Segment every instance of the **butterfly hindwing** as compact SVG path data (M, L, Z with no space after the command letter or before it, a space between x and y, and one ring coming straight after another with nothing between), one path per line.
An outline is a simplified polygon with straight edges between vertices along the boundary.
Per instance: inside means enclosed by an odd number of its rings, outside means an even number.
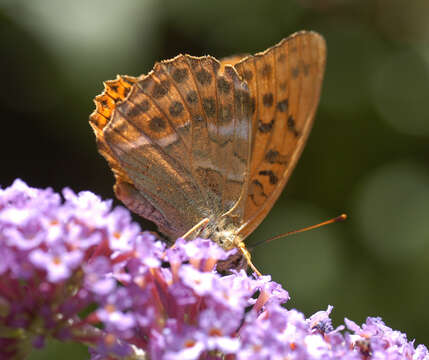
M91 122L97 137L100 152L108 161L116 176L115 193L132 210L158 224L163 232L172 237L178 237L204 218L214 218L230 210L240 197L245 184L249 157L250 131L249 121L250 111L248 88L232 67L221 68L218 61L210 57L196 58L182 54L174 59L156 64L153 70L146 76L139 77L124 97L114 98L106 84L106 91L96 100L97 109L91 116ZM236 207L243 212L243 207ZM106 102L107 108L101 106Z
M240 80L238 75L234 69L230 67L222 68L217 60L209 56L199 58L186 55L180 55L174 59L161 63L174 81L174 85L184 100L189 113L192 140L191 155L188 160L193 170L193 175L204 191L211 213L220 214L229 210L238 199L243 188L249 155L248 150L250 140L249 125L249 108L246 104L249 94L246 84Z

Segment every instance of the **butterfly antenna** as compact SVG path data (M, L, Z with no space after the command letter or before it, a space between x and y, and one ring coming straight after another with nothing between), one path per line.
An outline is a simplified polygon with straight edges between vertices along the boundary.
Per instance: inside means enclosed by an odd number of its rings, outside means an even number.
M280 234L269 239L258 242L252 246L252 250L257 246L266 243L288 236L307 231L311 230L330 224L334 223L341 222L347 219L347 215L345 214L341 214L341 215L323 222L310 226L300 229L291 231L286 233Z

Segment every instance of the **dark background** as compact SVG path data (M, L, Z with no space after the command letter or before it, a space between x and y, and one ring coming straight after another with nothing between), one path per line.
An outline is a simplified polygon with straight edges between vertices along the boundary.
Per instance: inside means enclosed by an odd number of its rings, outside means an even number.
M254 263L290 291L292 299L289 304L308 315L333 304L335 325L341 325L345 316L361 324L367 316L381 316L388 325L404 332L418 343L429 344L427 299L429 295L429 112L428 106L429 82L429 5L427 1L378 0L358 1L346 0L246 1L136 0L118 1L0 0L0 76L1 163L0 186L7 187L18 176L34 187L52 187L59 192L65 185L77 191L90 190L108 198L112 197L113 178L105 161L97 154L93 134L87 120L94 107L92 100L102 89L102 81L113 78L118 74L138 75L149 71L155 62L183 53L221 57L239 53L262 51L298 29L316 30L325 36L328 46L328 60L322 97L314 128L302 157L285 191L265 221L249 239L250 244L273 235L325 220L346 211L349 221L258 247L254 256ZM62 347L62 358L85 358L81 349L74 353ZM55 347L50 349L55 359ZM49 358L45 352L39 358Z

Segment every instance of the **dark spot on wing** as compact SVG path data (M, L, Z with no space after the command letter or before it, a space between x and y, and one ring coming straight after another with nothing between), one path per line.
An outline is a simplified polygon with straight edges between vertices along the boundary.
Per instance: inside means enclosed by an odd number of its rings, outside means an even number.
M243 76L246 81L248 81L252 80L253 76L253 75L252 71L248 70L246 70L243 72Z
M138 108L141 113L144 113L148 111L150 107L150 104L148 100L145 99L138 103L136 102L135 104Z
M185 68L177 68L179 69L175 69L172 74L172 78L178 83L180 83L187 79L188 77L188 70Z
M287 123L288 129L294 133L295 137L298 137L299 133L296 128L295 125L295 121L293 117L294 116L289 116L287 120Z
M210 84L212 79L212 75L206 70L205 69L201 69L196 73L196 77L198 81L201 85L205 86Z
M165 121L163 118L156 116L151 119L149 125L150 129L155 132L159 132L165 129L166 125Z
M266 158L264 159L270 163L275 163L277 158L278 158L279 154L279 152L271 149L266 153L265 157Z
M277 105L277 109L281 112L286 112L288 108L288 99L287 99L280 101Z
M144 91L148 89L153 81L150 77L146 77L146 78L138 82L138 86Z
M255 179L251 183L249 187L249 191L248 194L252 201L256 206L260 206L264 203L267 196L264 192L264 190L263 186L259 181Z
M283 53L279 55L278 58L277 58L280 63L281 63L285 62L286 58L286 55Z
M272 172L274 171L268 170L261 170L263 171L259 171L259 175L266 176L270 177L269 178L269 181L271 185L273 185L277 184L278 180L278 177Z
M190 90L186 96L186 99L188 103L192 104L196 104L198 101L198 96L196 92L197 91L192 90L191 91Z
M271 149L265 154L265 159L268 163L273 164L277 163L278 164L286 164L287 162L287 158L285 155L281 155L278 151Z
M264 106L269 107L271 107L273 103L273 94L271 93L268 93L264 94L262 99L263 101Z
M291 72L292 73L292 77L295 78L297 78L299 75L299 67L297 66L293 68Z
M295 121L293 117L291 116L289 116L287 122L288 128L290 129L294 129L295 127Z
M223 77L219 77L217 81L217 85L220 92L225 94L229 93L230 89L231 89L231 85L229 81L228 81Z
M204 98L203 101L203 107L207 115L207 116L211 117L215 116L216 112L216 108L215 101L213 97L209 97L211 98Z
M137 106L132 106L129 110L125 112L125 115L130 118L134 118L139 116L142 113L139 107Z
M152 95L155 99L159 99L166 95L168 93L169 89L169 82L166 80L164 80L159 83L155 84L152 91Z
M270 64L264 64L261 70L261 75L264 77L268 77L270 76L272 72L272 68Z
M254 113L255 111L255 99L252 97L250 97L249 92L245 90L237 90L234 95L235 104L239 109L242 105L243 106L245 114L250 115Z
M176 101L169 107L169 111L171 115L175 117L179 116L182 112L184 108L182 103L177 101Z
M302 68L303 66L303 70L304 76L307 76L309 73L310 68L310 64L307 64L303 63Z
M258 130L263 133L269 133L272 129L275 121L273 118L269 123L265 123L260 120L259 121L258 126Z

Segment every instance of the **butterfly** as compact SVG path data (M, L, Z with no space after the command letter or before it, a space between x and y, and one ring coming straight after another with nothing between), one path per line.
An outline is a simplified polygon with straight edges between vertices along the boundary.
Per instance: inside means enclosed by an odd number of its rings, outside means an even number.
M179 55L172 59L156 63L152 71L139 77L121 76L104 83L105 91L94 99L96 108L90 117L90 123L95 133L98 149L110 165L116 180L114 190L117 197L132 211L157 224L160 231L172 239L184 236L187 240L197 237L209 238L226 249L238 248L243 258L256 273L260 274L252 263L243 241L263 220L281 193L299 158L311 129L320 94L326 59L326 45L323 36L311 31L299 31L263 52L247 56L233 56L219 61L211 56L195 57L188 55Z

